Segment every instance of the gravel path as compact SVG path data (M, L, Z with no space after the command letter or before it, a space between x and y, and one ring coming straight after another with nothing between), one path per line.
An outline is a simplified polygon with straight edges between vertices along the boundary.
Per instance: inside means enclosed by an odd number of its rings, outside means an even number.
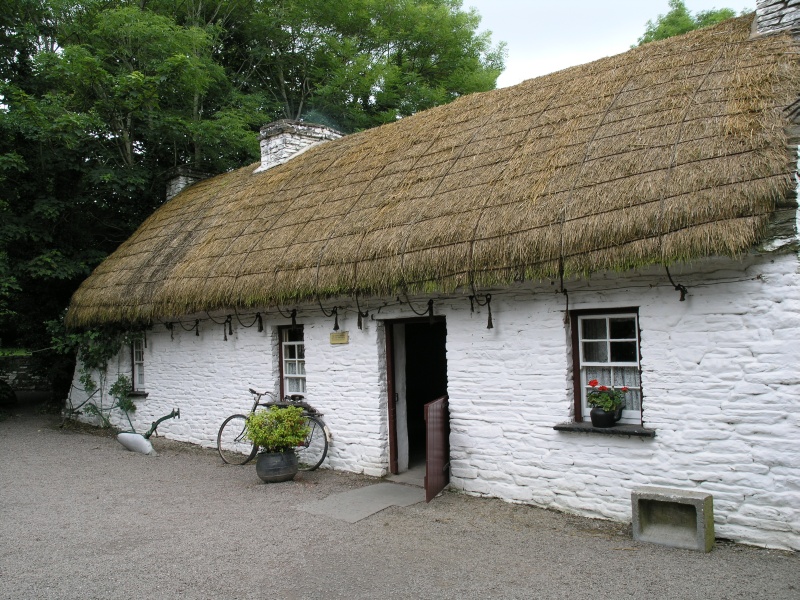
M627 526L447 492L431 503L388 509L354 524L298 512L295 506L379 481L369 477L326 471L300 474L294 482L265 485L257 479L254 466L224 466L213 451L153 437L158 458L127 452L115 439L79 428L58 429L58 417L17 413L0 423L0 599L98 599L157 598L218 599L538 598L800 599L800 554L721 543L709 555L634 542Z

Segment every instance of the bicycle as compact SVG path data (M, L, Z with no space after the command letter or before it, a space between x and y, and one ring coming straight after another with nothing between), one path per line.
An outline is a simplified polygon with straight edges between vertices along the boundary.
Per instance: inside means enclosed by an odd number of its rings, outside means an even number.
M258 392L250 388L249 392L254 395L254 402L249 414L253 414L259 406L268 408L274 406L280 407L295 406L301 407L310 431L303 444L295 448L300 470L312 471L318 468L326 457L331 436L329 429L321 418L322 414L306 402L303 395L286 395L283 401L277 401L271 392ZM217 450L223 461L228 464L244 465L254 458L258 451L258 447L245 437L245 426L247 415L235 414L226 418L220 427L217 438ZM271 400L265 403L260 400L267 395Z

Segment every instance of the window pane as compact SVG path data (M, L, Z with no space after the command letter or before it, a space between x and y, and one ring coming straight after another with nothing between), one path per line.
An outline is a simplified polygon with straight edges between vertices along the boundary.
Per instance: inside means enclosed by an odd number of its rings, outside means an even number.
M305 375L305 362L303 361L298 361L297 364L297 369L298 367L297 373L301 375Z
M292 344L285 344L284 349L284 357L289 360L297 358L296 353L296 347Z
M635 367L614 368L614 379L613 383L614 387L640 387L639 369Z
M297 368L296 363L289 361L288 360L285 364L285 373L291 375L297 374Z
M641 411L641 390L631 389L625 394L625 409L630 410Z
M304 344L299 344L296 346L297 350L297 358L299 359L303 359L305 358L304 351Z
M586 339L603 340L607 338L606 333L606 319L582 319L582 339Z
M608 362L607 346L606 342L583 342L583 360L586 362Z
M623 318L613 318L609 319L610 337L612 339L636 339L637 335L636 334L635 319L632 317L627 317Z
M611 352L611 362L637 362L637 346L636 342L633 341L629 342L610 342Z
M585 381L588 386L588 382L597 379L600 385L612 386L612 372L611 368L603 367L585 367Z
M289 328L284 330L284 341L290 342L294 342L303 341L303 330L301 326L294 328Z
M286 378L287 389L287 393L292 394L302 393L304 394L306 390L305 381L304 379L296 378Z

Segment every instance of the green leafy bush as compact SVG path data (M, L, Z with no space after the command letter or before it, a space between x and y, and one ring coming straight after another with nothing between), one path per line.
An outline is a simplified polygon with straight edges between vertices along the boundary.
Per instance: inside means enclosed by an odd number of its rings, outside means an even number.
M302 408L293 406L285 407L274 407L256 412L248 416L246 423L246 437L266 452L284 452L293 449L304 442L311 430L306 424L306 419Z

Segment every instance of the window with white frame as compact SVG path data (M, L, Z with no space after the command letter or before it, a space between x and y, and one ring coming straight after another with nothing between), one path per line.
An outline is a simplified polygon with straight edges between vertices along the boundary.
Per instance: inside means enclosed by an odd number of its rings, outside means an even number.
M132 345L132 383L133 391L145 391L144 357L144 342L143 338L138 338L133 340Z
M591 389L590 382L596 381L596 386L606 386L613 389L627 388L625 395L625 405L620 423L641 423L642 397L640 370L640 351L638 315L635 309L623 312L578 314L574 323L577 327L577 350L574 354L577 364L574 373L576 377L576 393L579 387L580 404L576 403L576 415L580 415L581 419L588 421L590 408L587 404L587 394Z
M281 389L283 395L306 394L306 378L305 361L304 338L302 326L286 327L280 330L281 342Z

